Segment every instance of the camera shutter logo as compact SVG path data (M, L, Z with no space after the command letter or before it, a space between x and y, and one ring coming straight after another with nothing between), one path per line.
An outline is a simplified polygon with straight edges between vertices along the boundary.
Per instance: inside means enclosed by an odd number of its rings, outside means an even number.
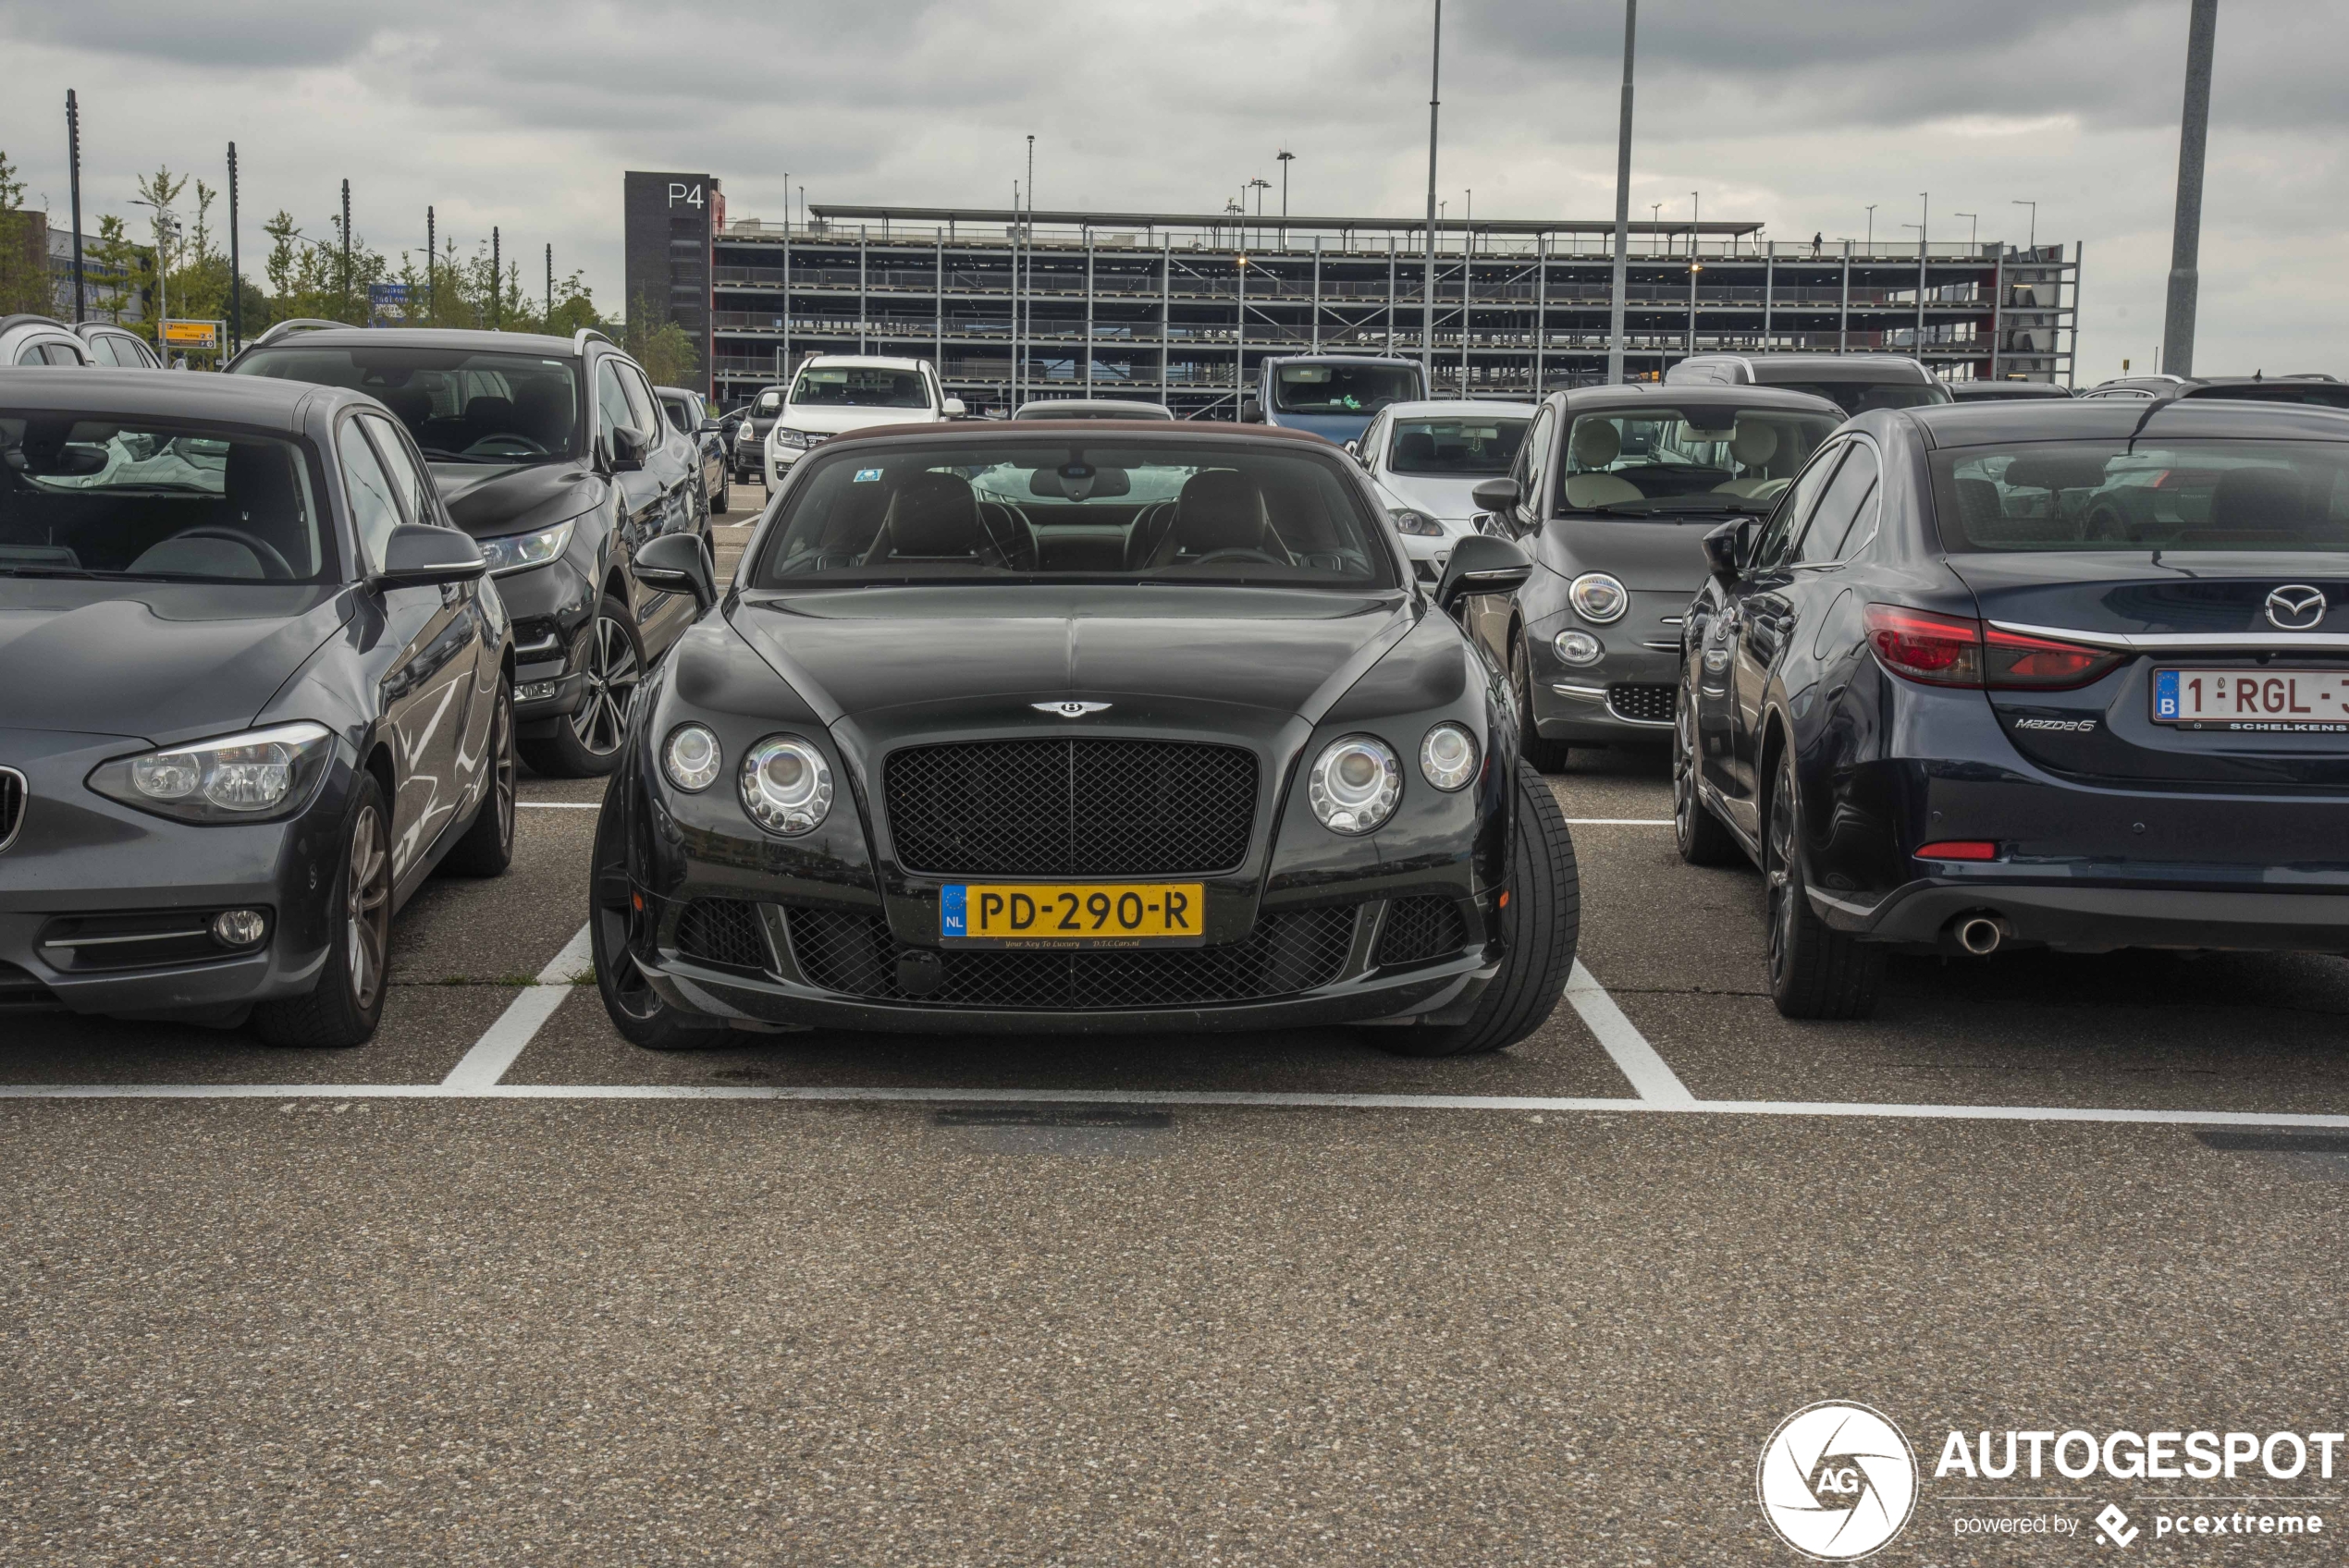
M1782 1539L1798 1552L1819 1561L1842 1562L1864 1558L1896 1538L1912 1514L1917 1488L1917 1464L1906 1438L1889 1418L1865 1405L1825 1401L1798 1411L1780 1425L1765 1444L1757 1472L1757 1496L1765 1518Z
M2327 596L2321 590L2303 583L2278 587L2266 597L2263 612L2273 626L2282 631L2309 631L2321 623L2329 607Z

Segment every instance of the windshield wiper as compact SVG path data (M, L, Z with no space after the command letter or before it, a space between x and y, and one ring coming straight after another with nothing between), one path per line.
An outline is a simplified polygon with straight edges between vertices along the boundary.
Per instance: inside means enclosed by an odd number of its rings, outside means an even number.
M1641 517L1675 513L1694 514L1716 513L1758 514L1773 509L1775 502L1764 502L1740 496L1691 496L1675 497L1660 497L1636 502L1603 503L1570 510L1612 516Z

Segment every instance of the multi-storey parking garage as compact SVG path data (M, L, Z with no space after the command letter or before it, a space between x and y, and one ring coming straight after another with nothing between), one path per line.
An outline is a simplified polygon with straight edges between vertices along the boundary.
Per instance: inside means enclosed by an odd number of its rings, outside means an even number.
M1428 355L1436 394L1507 397L1603 378L1611 327L1612 224L1598 220L1441 220L1432 263L1421 220L920 208L818 204L805 223L718 222L710 235L712 388L728 404L743 399L808 352L916 355L935 360L948 390L976 410L997 410L1034 395L1139 396L1162 400L1184 415L1227 419L1262 357L1317 350ZM1629 372L1650 375L1691 351L1895 351L1915 354L1944 376L2072 380L2080 248L1961 242L1777 241L1752 222L1631 224L1625 327Z

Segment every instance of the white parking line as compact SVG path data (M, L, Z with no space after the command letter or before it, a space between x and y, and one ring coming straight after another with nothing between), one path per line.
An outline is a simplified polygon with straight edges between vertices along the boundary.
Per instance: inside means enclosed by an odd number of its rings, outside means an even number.
M1672 819L1590 818L1582 819L1566 818L1568 826L1618 826L1673 827Z
M1693 1096L1580 962L1575 962L1564 996L1644 1102L1680 1108L1695 1103Z
M600 810L600 802L548 802L517 801L516 806L525 809L559 809Z
M523 989L443 1081L443 1088L474 1092L494 1088L517 1057L572 989L572 979L591 962L590 928L584 925L538 975L535 985Z

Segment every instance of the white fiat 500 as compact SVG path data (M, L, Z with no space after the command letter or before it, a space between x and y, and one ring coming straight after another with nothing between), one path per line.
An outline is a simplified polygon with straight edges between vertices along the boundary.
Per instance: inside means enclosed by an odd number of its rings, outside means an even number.
M1470 532L1477 509L1470 496L1477 483L1507 475L1537 407L1531 404L1471 400L1439 400L1393 404L1381 411L1359 440L1347 447L1371 474L1399 530L1419 578L1431 582L1440 577L1455 540Z

